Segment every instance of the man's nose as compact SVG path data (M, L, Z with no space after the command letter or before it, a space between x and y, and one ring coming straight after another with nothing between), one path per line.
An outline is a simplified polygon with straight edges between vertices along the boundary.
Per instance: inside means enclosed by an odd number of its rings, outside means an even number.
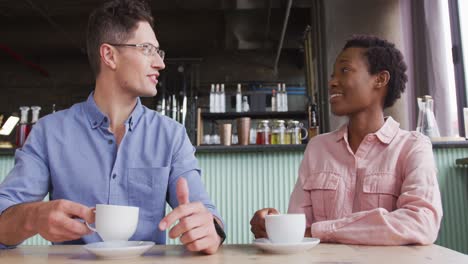
M159 54L157 54L154 58L152 62L152 67L158 69L158 70L162 70L165 69L165 64L163 60Z

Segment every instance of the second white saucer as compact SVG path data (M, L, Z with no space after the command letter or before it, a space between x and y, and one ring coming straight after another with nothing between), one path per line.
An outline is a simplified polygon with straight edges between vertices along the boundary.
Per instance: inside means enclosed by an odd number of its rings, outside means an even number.
M100 258L113 259L121 259L138 257L155 245L155 243L151 241L110 241L108 242L102 242L92 243L82 246L87 250L95 255Z
M298 243L289 244L273 243L266 238L257 239L253 240L253 245L261 249L272 253L279 254L292 254L301 252L305 251L314 247L320 243L320 239L316 238L304 238L302 242Z

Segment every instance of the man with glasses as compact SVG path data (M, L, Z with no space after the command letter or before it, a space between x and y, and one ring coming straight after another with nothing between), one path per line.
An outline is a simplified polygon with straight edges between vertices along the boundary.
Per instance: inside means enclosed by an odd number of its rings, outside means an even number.
M193 148L182 125L143 106L138 97L156 96L159 72L165 68L164 53L159 47L159 43L152 28L153 19L147 5L141 1L131 0L114 0L104 4L90 15L87 36L87 47L89 60L96 79L95 88L86 101L43 118L36 124L23 148L17 150L15 166L0 187L0 247L9 248L38 233L55 244L75 244L101 241L97 233L92 233L80 219L90 223L94 223L93 207L97 204L110 204L135 206L140 208L138 227L131 240L152 241L163 245L166 241L166 229L178 220L178 224L169 231L170 238L180 237L180 241L191 251L199 251L209 254L215 253L225 237L221 217L204 188ZM166 202L175 210L165 216ZM48 193L50 202L40 202Z

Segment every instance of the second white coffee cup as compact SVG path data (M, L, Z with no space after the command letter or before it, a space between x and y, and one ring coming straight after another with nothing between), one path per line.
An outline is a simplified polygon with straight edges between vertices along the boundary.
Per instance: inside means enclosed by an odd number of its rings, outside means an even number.
M288 244L299 243L303 240L305 232L306 224L306 219L304 214L281 214L277 215L265 215L265 222L266 230L269 240L273 243L279 243Z
M90 229L99 234L103 241L127 241L135 233L138 223L139 209L138 207L114 205L101 204L97 204L95 211L95 224L96 228L91 227L87 222L86 224Z

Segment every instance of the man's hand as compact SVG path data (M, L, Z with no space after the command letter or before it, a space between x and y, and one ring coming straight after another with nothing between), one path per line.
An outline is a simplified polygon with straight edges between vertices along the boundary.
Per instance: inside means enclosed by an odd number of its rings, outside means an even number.
M169 233L169 237L174 238L180 237L180 241L185 245L188 250L197 252L200 251L209 254L215 253L220 245L221 239L216 232L213 221L213 216L202 203L199 202L189 203L189 191L186 179L181 176L177 183L176 192L179 206L160 221L159 226L160 230L165 230L178 220L180 222L172 228Z
M256 239L259 238L266 238L268 237L266 232L265 223L265 216L271 214L279 214L279 213L276 209L272 208L265 208L260 210L259 210L255 213L250 222L251 227L251 231L254 235Z
M37 216L33 221L32 225L36 232L46 239L52 242L60 242L79 239L83 236L91 233L92 231L87 228L85 224L74 219L75 218L79 218L84 220L89 223L94 223L95 219L95 216L92 209L78 203L66 200L52 200L54 201L40 203L35 209L35 215Z

